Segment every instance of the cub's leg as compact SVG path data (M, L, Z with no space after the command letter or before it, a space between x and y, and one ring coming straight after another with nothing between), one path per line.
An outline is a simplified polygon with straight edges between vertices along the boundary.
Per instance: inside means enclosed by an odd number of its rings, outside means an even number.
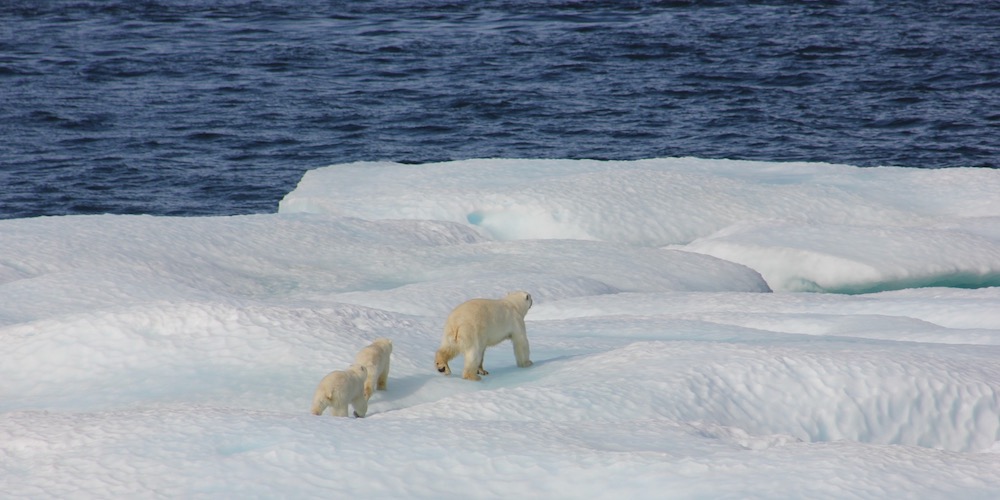
M348 417L348 406L347 402L335 401L330 406L331 411L331 415L335 417Z
M311 412L315 415L322 415L328 407L328 402L325 400L318 399L314 401Z
M364 388L363 393L366 399L370 398L373 392L374 373L370 373L366 379L364 384Z
M385 370L379 375L376 386L378 390L387 390L387 381L389 369L389 366L386 366Z

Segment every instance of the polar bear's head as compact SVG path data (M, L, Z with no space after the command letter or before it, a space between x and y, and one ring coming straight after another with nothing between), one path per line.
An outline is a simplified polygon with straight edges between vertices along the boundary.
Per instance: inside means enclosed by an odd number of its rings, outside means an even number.
M505 300L514 304L517 309L524 315L526 314L533 304L533 300L529 292L523 291L515 291L507 294L504 299Z
M386 338L382 337L383 338L378 338L373 341L372 344L377 346L385 352L392 352L392 344L391 339Z

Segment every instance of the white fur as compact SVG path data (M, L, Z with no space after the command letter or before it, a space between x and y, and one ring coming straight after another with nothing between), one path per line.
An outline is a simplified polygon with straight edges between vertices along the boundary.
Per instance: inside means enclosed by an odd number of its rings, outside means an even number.
M512 340L517 366L522 367L532 366L529 356L529 346L526 334L524 318L533 303L529 293L522 291L508 293L503 299L472 299L457 306L448 316L440 346L435 355L435 367L441 374L450 375L451 371L448 362L459 354L464 354L463 378L470 380L481 380L480 376L489 374L483 367L483 360L485 349L508 339Z
M365 347L359 351L355 358L355 363L364 366L367 370L367 377L364 386L364 394L366 398L370 398L375 389L382 390L386 390L390 363L390 357L392 350L392 343L390 339L386 338L378 338L371 344Z
M355 364L344 370L332 371L321 380L314 394L311 412L315 415L322 415L326 408L330 407L332 416L348 417L348 403L353 406L355 416L359 418L364 417L367 412L367 399L364 394L364 386L368 373L366 368L361 365Z

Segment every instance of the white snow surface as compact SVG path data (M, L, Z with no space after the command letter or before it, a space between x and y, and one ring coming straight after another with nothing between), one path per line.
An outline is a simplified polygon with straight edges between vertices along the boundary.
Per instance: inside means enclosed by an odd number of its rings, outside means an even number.
M1000 171L980 169L857 168L843 165L749 162L676 158L625 162L494 159L427 164L357 163L310 170L274 214L230 217L68 216L0 221L0 491L5 498L592 498L1000 498ZM536 300L526 319L533 367L517 369L509 341L487 350L483 382L442 376L432 364L449 309L471 297L495 297L523 288ZM325 373L348 366L358 349L380 336L394 343L388 390L374 393L364 419L310 415L312 392Z

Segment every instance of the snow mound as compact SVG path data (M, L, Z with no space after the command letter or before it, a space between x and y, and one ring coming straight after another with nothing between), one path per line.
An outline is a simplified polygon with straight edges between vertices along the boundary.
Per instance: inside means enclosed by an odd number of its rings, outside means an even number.
M892 358L885 355L885 347L876 343L823 343L824 350L790 346L759 348L740 344L648 341L638 342L597 354L542 362L531 374L508 373L483 385L491 390L455 395L436 402L399 410L400 418L431 418L436 415L463 420L601 421L606 422L667 420L677 422L696 422L740 430L755 436L781 435L808 442L849 440L864 443L916 446L957 451L985 451L1000 438L1000 396L994 382L1000 370L988 361L992 355L952 354L945 363L916 349L895 349ZM558 407L558 412L543 411Z
M966 287L971 288L1000 286L1000 238L991 239L962 228L920 228L837 226L820 224L802 225L773 223L736 226L681 247L685 250L701 253L740 263L759 271L775 290L845 293L867 293L898 289L928 287ZM845 246L845 241L855 242Z
M928 286L984 287L1000 285L1000 205L992 201L1000 190L1000 175L988 169L925 170L887 167L864 169L842 165L806 163L776 163L668 158L634 161L545 160L470 160L421 165L386 163L353 163L312 170L279 204L280 213L326 213L374 220L393 219L443 220L465 225L494 240L545 239L599 240L637 246L673 248L712 255L749 266L762 274L772 290L859 293Z
M512 498L691 498L997 498L1000 486L1000 286L995 286L1000 236L1000 174L986 170L858 169L844 166L668 159L631 162L540 160L475 160L429 165L357 164L310 171L275 215L198 218L115 216L59 217L0 221L0 491L8 497L245 497ZM498 297L516 288L531 292L536 302L526 318L533 367L517 368L509 342L487 350L484 363L490 374L477 383L438 374L432 364L448 310L471 297ZM351 362L357 350L379 336L393 339L389 389L374 393L364 420L310 415L312 393L322 376Z

